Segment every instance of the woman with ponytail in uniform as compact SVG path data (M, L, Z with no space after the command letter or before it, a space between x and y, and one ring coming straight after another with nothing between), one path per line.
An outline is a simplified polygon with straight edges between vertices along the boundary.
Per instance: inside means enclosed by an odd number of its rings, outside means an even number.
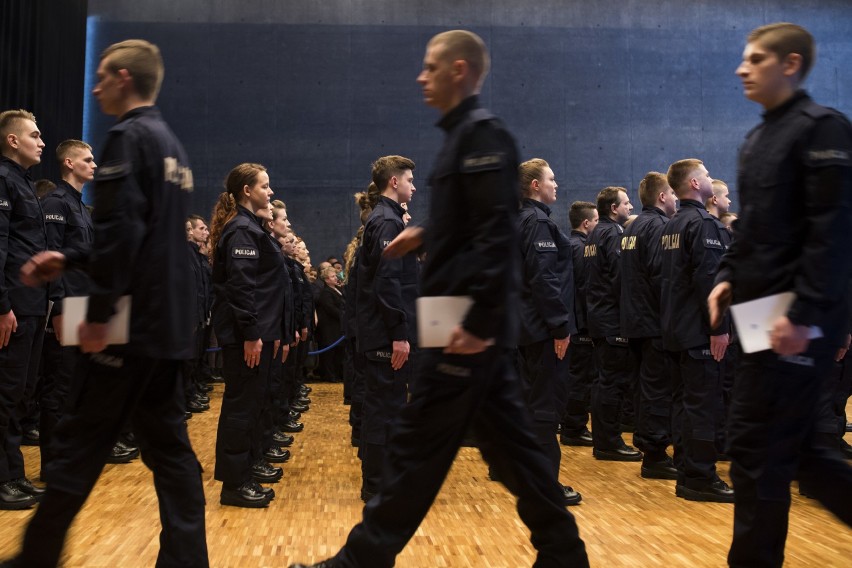
M279 289L286 270L279 245L264 228L258 212L268 209L272 193L265 166L245 162L235 167L226 177L225 188L214 208L211 225L210 252L213 268L214 303L212 310L213 325L222 350L225 385L216 443L215 479L223 481L220 504L244 507L266 507L275 495L272 489L260 486L257 481L274 482L281 478L283 471L268 464L258 450L261 437L261 414L273 366L272 360L280 346L284 298Z
M518 221L522 264L520 307L519 363L527 404L534 419L533 430L550 459L557 478L562 454L557 439L558 424L567 401L567 361L565 357L571 334L577 332L573 311L573 287L572 250L568 239L550 217L550 205L555 202L557 185L554 174L547 162L541 159L533 159L519 165L522 200ZM566 505L575 505L581 502L581 495L568 486L564 486Z

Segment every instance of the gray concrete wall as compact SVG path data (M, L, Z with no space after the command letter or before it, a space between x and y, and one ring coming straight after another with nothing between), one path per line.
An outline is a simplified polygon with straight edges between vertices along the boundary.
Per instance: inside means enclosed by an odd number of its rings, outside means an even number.
M807 86L818 101L852 114L852 3L845 0L785 0L625 1L537 0L525 3L509 0L444 1L332 0L323 1L229 0L90 0L90 59L109 43L131 37L147 38L162 47L167 73L159 104L191 156L197 187L193 207L207 216L228 170L242 160L267 164L276 194L288 203L292 220L317 259L340 254L359 223L351 194L367 186L371 160L395 152L416 160L415 180L419 190L411 209L415 219L426 216L428 198L426 178L441 139L435 111L423 105L415 80L428 37L447 28L464 27L479 33L490 47L494 66L482 93L483 103L504 119L516 136L523 158L542 157L550 161L562 189L553 216L567 230L567 208L576 199L591 200L604 185L624 185L638 208L637 183L648 170L664 171L672 161L689 156L703 159L712 175L735 185L736 152L744 134L759 120L759 108L743 98L734 71L740 60L746 32L771 21L792 21L806 26L816 37L820 54ZM93 111L86 120L96 147L111 120Z

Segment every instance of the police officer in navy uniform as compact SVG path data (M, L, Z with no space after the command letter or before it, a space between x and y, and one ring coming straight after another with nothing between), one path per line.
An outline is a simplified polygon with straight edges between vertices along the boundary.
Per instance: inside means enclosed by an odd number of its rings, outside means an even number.
M704 202L712 193L712 181L706 168L699 159L685 159L670 165L666 178L680 200L680 209L665 227L661 239L662 273L661 312L661 327L664 348L670 353L672 381L672 435L674 447L674 460L677 471L676 496L696 501L733 502L733 490L715 473L718 454L716 445L717 431L724 408L722 398L723 360L729 340L729 325L727 319L714 326L710 325L705 299L710 290L721 259L725 251L719 226L704 208Z
M416 190L413 181L414 161L402 156L382 156L372 164L372 182L367 191L372 210L364 226L363 240L358 252L356 301L357 349L365 356L365 388L359 450L362 468L361 498L366 502L378 492L382 476L382 465L388 450L388 438L390 426L406 402L414 356L412 345L416 345L417 332L415 311L418 271L416 254L412 251L400 258L383 257L383 251L405 228L403 203L409 203Z
M634 369L634 362L628 347L628 339L621 334L620 306L621 302L621 242L624 223L628 220L632 207L625 189L621 187L605 187L599 194L596 201L600 221L588 238L587 251L587 264L588 276L586 294L589 335L593 338L598 374L592 388L591 402L593 454L598 460L627 461L638 461L642 459L641 452L626 444L621 435L621 407L630 392Z
M847 118L835 110L818 105L800 88L816 56L812 35L802 27L787 22L759 27L750 33L737 74L743 82L746 97L764 107L763 121L749 133L739 155L738 182L741 209L733 243L722 263L709 303L714 325L719 321L730 301L737 303L788 291L797 295L785 314L774 321L769 337L771 349L742 355L737 373L729 422L728 452L732 460L731 475L736 493L733 540L728 557L729 566L782 566L790 502L790 481L796 476L809 487L809 494L847 524L852 526L852 469L837 452L817 446L814 434L819 398L834 357L849 332L847 298L852 267L852 128ZM819 327L822 337L810 337L814 327Z
M587 277L586 257L588 236L599 221L596 205L590 202L574 201L569 211L569 220L572 230L569 236L569 242L572 248L572 261L574 304L574 315L578 333L572 335L567 354L568 359L567 372L568 376L566 409L562 419L562 430L560 434L560 441L563 445L576 446L593 446L593 440L588 425L591 388L597 373L597 369L594 356L594 342L588 334L586 297Z
M314 566L387 568L394 565L395 558L415 532L436 496L469 426L476 432L482 454L518 500L518 511L530 529L540 565L588 567L588 559L573 517L565 508L563 493L543 450L535 440L510 357L518 339L516 310L518 266L516 226L517 208L517 148L500 121L479 106L478 93L488 69L488 54L481 39L468 31L455 30L436 35L428 45L419 80L427 103L443 112L439 125L447 135L431 178L431 219L427 228L407 228L385 251L400 256L425 243L425 259L420 290L424 296L470 296L474 303L452 333L447 348L421 349L411 387L411 399L393 426L379 494L365 505L363 522L352 530L343 549L333 558Z
M60 418L77 361L82 354L77 346L61 346L63 299L67 297L86 296L90 291L88 276L81 270L70 270L50 284L50 299L53 303L50 318L50 324L45 335L40 406L40 449L42 468L50 461L51 442L55 427ZM58 182L56 189L42 199L49 250L60 250L76 247L86 250L90 249L93 242L93 227L91 214L82 201L82 192L84 184L92 181L97 167L90 147L87 143L77 140L67 140L57 145L56 154L62 173L62 180Z
M568 239L550 217L550 205L556 202L557 185L554 172L545 160L536 158L519 165L520 190L523 197L518 219L519 246L522 262L520 286L520 331L518 345L518 362L527 404L533 417L533 431L550 459L554 475L558 478L562 452L557 439L558 426L567 401L567 353L572 335L577 332L574 310L574 287L572 249ZM566 504L577 505L582 501L581 494L569 486L563 486Z
M212 312L214 330L222 348L225 385L217 434L214 478L223 483L219 502L224 505L254 508L267 507L274 497L273 489L260 486L259 482L275 483L283 476L283 469L269 465L260 452L259 443L262 433L261 416L267 399L270 379L276 365L273 361L281 350L283 296L278 288L287 270L279 246L263 227L264 219L258 212L267 211L272 193L266 168L260 164L244 163L232 168L225 180L225 191L219 195L211 222L211 255L213 259L214 302Z
M0 279L0 509L24 509L34 505L44 492L25 477L24 459L20 449L22 438L21 420L24 400L34 393L41 354L48 303L47 285L30 288L23 285L18 277L21 266L33 255L47 248L43 213L28 170L40 162L44 145L33 115L26 110L11 110L0 113L0 215L0 269L3 275Z
M665 225L676 210L677 199L664 174L650 171L639 184L639 197L644 209L624 231L621 248L621 327L623 335L629 339L629 345L636 362L637 390L635 445L643 452L642 478L676 479L677 472L666 450L671 441L671 381L666 354L663 348L660 326L661 268L660 239Z
M164 72L158 48L144 40L127 40L105 49L97 71L98 82L93 92L104 112L120 118L108 133L94 187L94 241L91 253L70 249L40 253L21 270L28 283L58 276L63 268L86 265L92 282L85 322L78 327L81 350L86 354L77 366L67 408L54 434L55 455L43 473L49 488L27 529L20 557L12 563L16 566L57 566L67 530L95 484L109 452L128 416L139 444L144 464L151 469L160 505L162 530L158 566L208 567L201 468L191 448L184 421L183 397L178 379L180 361L192 356L192 281L185 241L185 223L193 177L185 152L154 104ZM121 295L131 296L129 342L124 345L107 346L107 323Z

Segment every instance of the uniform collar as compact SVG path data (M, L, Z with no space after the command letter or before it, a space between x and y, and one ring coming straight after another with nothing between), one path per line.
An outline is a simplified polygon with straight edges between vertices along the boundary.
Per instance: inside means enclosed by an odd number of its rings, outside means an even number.
M245 216L251 219L263 230L263 220L253 213L248 209L241 205L237 204L237 214Z
M695 200L689 199L681 199L680 202L680 208L687 207L691 207L695 208L704 209L704 205L700 202Z
M785 114L794 106L800 102L806 100L810 100L809 96L805 90L801 89L795 92L788 100L781 105L769 111L765 111L762 115L765 121L770 122L776 120Z
M30 172L28 168L23 168L20 164L9 158L5 156L0 156L0 163L6 164L15 171L22 177L26 179L31 180Z
M82 192L78 192L70 183L63 179L57 183L57 189L62 188L64 189L66 193L73 195L78 201L82 201Z
M542 210L549 216L551 215L551 209L545 204L537 200L529 198L523 198L523 205L531 205L538 208Z
M119 123L132 118L138 116L145 114L149 114L159 116L160 112L158 108L154 105L149 106L143 106L132 109L120 117L117 122Z
M659 208L655 206L643 206L642 212L655 212L664 217L666 217L666 215L664 211L663 211Z
M588 236L588 234L582 231L574 229L571 230L571 235L575 235L585 240Z
M380 198L380 202L385 204L396 212L401 219L405 212L405 211L399 203L381 194Z
M469 112L480 107L478 95L473 95L465 99L445 115L438 121L437 126L448 132L458 125Z

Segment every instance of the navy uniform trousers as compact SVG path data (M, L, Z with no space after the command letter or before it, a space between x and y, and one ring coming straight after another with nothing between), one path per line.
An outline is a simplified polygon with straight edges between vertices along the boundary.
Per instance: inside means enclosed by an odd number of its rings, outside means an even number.
M730 472L735 492L734 535L728 558L731 567L779 567L783 564L790 503L790 483L796 477L808 487L808 495L816 499L845 523L852 526L852 469L837 451L816 442L819 400L829 374L835 349L831 349L815 341L803 356L783 358L769 351L742 355L737 372L730 415L728 452L732 461Z
M67 531L95 484L128 416L140 448L142 461L152 472L159 503L161 525L160 550L156 567L208 567L204 510L205 502L201 479L201 467L191 447L184 419L184 400L179 374L180 362L117 354L109 349L101 353L80 356L65 411L54 432L52 460L48 463L43 476L47 484L47 491L27 530L18 564L31 568L54 567L58 564Z
M563 493L553 474L551 465L531 431L531 423L511 359L512 351L494 347L475 355L449 355L435 349L419 351L416 371L410 387L411 399L393 424L379 494L366 504L362 522L353 528L344 547L336 558L345 567L389 568L428 512L450 468L468 428L472 427L479 441L482 455L517 499L519 516L531 531L531 541L539 553L534 568L588 567L588 559L573 516L565 509Z
M10 337L8 346L0 350L0 482L21 478L25 476L23 455L20 449L23 435L20 421L26 417L28 397L34 393L43 343L45 316L17 316L18 328Z

